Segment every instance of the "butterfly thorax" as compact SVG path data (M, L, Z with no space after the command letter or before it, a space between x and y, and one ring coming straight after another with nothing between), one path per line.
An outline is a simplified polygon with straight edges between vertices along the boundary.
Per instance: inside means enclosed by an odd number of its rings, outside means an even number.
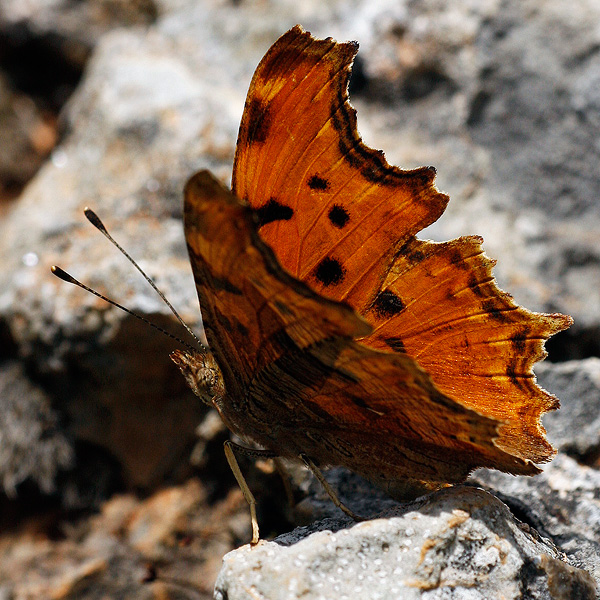
M180 369L186 381L193 391L203 402L212 407L214 407L223 396L225 391L222 374L211 352L198 351L193 353L179 350L175 350L169 356Z

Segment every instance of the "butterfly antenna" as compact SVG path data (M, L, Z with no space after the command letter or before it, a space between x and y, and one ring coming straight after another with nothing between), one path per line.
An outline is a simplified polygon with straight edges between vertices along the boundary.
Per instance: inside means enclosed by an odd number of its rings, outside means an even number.
M93 289L80 282L73 277L58 266L54 265L51 268L51 272L56 276L62 280L77 286L96 296L147 324L181 344L185 346L193 352L197 352L197 349L181 339L140 315L118 303L110 299ZM199 342L202 349L206 348Z
M101 220L93 210L88 207L84 207L84 213L89 222L101 232L127 259L139 272L162 299L169 308L180 323L193 338L202 349L206 349L199 339L189 326L184 321L177 311L169 301L161 290L160 291L154 282L141 268L137 263L127 252L110 234Z

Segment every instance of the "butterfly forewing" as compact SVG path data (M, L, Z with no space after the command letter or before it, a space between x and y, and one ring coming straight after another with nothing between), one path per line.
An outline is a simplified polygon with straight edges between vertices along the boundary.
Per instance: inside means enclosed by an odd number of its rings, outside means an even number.
M352 62L357 50L357 44L315 39L298 26L279 39L262 60L252 80L239 133L233 175L233 192L258 211L263 239L276 248L277 257L284 268L327 297L346 301L356 308L365 305L380 286L401 237L408 237L436 220L445 208L448 198L434 189L434 168L405 171L388 165L381 152L367 148L361 141L356 128L356 113L347 100L347 86Z

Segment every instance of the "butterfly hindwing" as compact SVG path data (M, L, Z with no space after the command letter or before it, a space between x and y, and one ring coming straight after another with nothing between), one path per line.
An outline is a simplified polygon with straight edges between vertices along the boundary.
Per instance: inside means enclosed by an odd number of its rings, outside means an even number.
M484 255L480 238L472 236L442 243L415 240L398 254L380 291L365 315L374 328L373 332L360 341L370 346L409 354L430 374L438 389L466 405L503 422L496 444L517 455L541 462L554 455L552 447L545 439L539 420L542 413L559 407L557 399L536 385L532 365L546 355L542 344L551 335L569 326L571 319L563 315L533 313L517 305L509 295L498 289L491 272L494 262Z
M291 341L300 348L310 345L330 335L337 335L349 338L366 334L371 327L347 306L324 302L307 287L281 270L272 252L260 241L255 230L252 212L237 201L234 196L204 170L192 177L185 188L184 224L187 243L209 345L218 358L222 370L231 371L230 385L245 387L256 372L279 357L286 350L273 342L284 328Z

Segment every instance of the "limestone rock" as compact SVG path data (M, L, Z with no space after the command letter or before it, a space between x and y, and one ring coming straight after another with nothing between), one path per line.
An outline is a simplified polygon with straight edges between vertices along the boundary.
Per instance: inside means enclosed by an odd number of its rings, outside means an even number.
M329 519L309 527L299 529L253 548L246 546L226 555L215 589L215 598L234 600L262 597L271 599L312 598L360 598L366 600L382 598L427 599L459 598L472 600L532 598L578 598L592 600L595 596L595 583L589 574L568 564L550 541L537 536L529 527L521 525L502 502L482 490L465 487L454 487L389 511L382 517L356 524L343 519Z

